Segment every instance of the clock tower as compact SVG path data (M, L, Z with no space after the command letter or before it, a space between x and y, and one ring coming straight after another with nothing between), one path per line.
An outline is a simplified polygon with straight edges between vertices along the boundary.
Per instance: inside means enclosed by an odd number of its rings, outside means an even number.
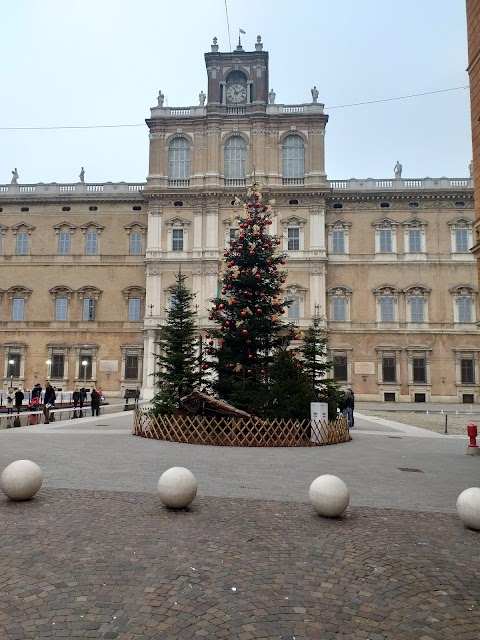
M204 54L208 77L208 112L246 112L265 110L268 100L268 52L263 51L263 45L259 35L255 47L255 51L251 52L244 51L240 42L234 51L229 53L220 53L216 37L211 46L211 52Z

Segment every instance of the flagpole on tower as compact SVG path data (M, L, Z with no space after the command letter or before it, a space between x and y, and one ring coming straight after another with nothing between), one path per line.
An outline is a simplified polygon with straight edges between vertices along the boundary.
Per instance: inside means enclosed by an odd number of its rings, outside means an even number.
M245 36L246 32L243 29L239 28L239 37L238 46L239 50L241 47L241 34L244 34Z

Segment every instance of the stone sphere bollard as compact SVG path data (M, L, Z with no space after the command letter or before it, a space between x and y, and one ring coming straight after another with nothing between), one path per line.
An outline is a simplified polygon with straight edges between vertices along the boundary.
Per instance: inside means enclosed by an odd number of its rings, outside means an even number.
M320 515L328 517L338 517L346 510L349 504L350 495L347 487L343 480L338 477L333 475L326 474L316 478L309 487L309 498L313 507Z
M473 487L464 490L459 496L456 503L458 515L466 526L472 529L478 530L480 531L480 487Z
M28 460L18 460L13 462L5 468L0 478L0 487L7 497L15 501L19 501L31 499L41 488L43 481L43 474L41 469L35 462Z
M195 476L189 469L182 467L172 467L164 472L161 476L158 482L157 488L161 501L168 507L174 509L181 509L187 507L194 499L197 493L198 484Z

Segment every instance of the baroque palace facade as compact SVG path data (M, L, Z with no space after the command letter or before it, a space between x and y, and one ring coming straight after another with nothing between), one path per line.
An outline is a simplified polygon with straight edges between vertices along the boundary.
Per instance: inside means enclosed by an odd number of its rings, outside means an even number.
M311 102L297 105L277 104L268 83L268 55L258 37L254 51L244 51L241 44L231 53L221 53L215 40L205 57L208 79L208 94L200 93L198 106L182 108L165 107L162 92L147 122L150 135L150 166L146 184L93 184L82 182L67 184L18 185L16 175L11 184L0 186L0 311L3 388L12 384L28 388L48 378L60 389L97 385L109 396L123 395L125 388L142 388L143 398L150 399L155 392L153 375L172 284L180 268L196 298L199 330L208 331L209 300L217 294L225 246L235 234L235 196L241 196L253 177L275 203L276 212L272 232L281 235L288 256L285 294L294 301L287 313L306 329L314 315L323 318L336 378L344 385L353 387L359 400L477 402L479 397L480 345L476 314L478 293L475 259L472 254L474 214L473 187L471 178L404 179L398 162L394 178L326 180L324 138L328 118L314 86Z

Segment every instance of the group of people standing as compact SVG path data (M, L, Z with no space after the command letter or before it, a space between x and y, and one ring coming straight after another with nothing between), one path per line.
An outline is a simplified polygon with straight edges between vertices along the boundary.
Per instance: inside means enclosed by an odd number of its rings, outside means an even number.
M14 406L19 415L25 396L23 392L19 387L15 389L11 388L7 392L6 402L7 410L7 414L13 414ZM50 411L55 406L56 394L52 385L47 381L45 387L42 410L45 416L45 423L48 424L50 420ZM38 382L34 387L31 393L28 409L34 409L42 405L41 398L43 389ZM102 393L101 389L93 388L91 392L91 403L92 415L99 415L102 397ZM87 393L84 388L80 389L76 387L72 395L74 409L83 407L87 399Z

